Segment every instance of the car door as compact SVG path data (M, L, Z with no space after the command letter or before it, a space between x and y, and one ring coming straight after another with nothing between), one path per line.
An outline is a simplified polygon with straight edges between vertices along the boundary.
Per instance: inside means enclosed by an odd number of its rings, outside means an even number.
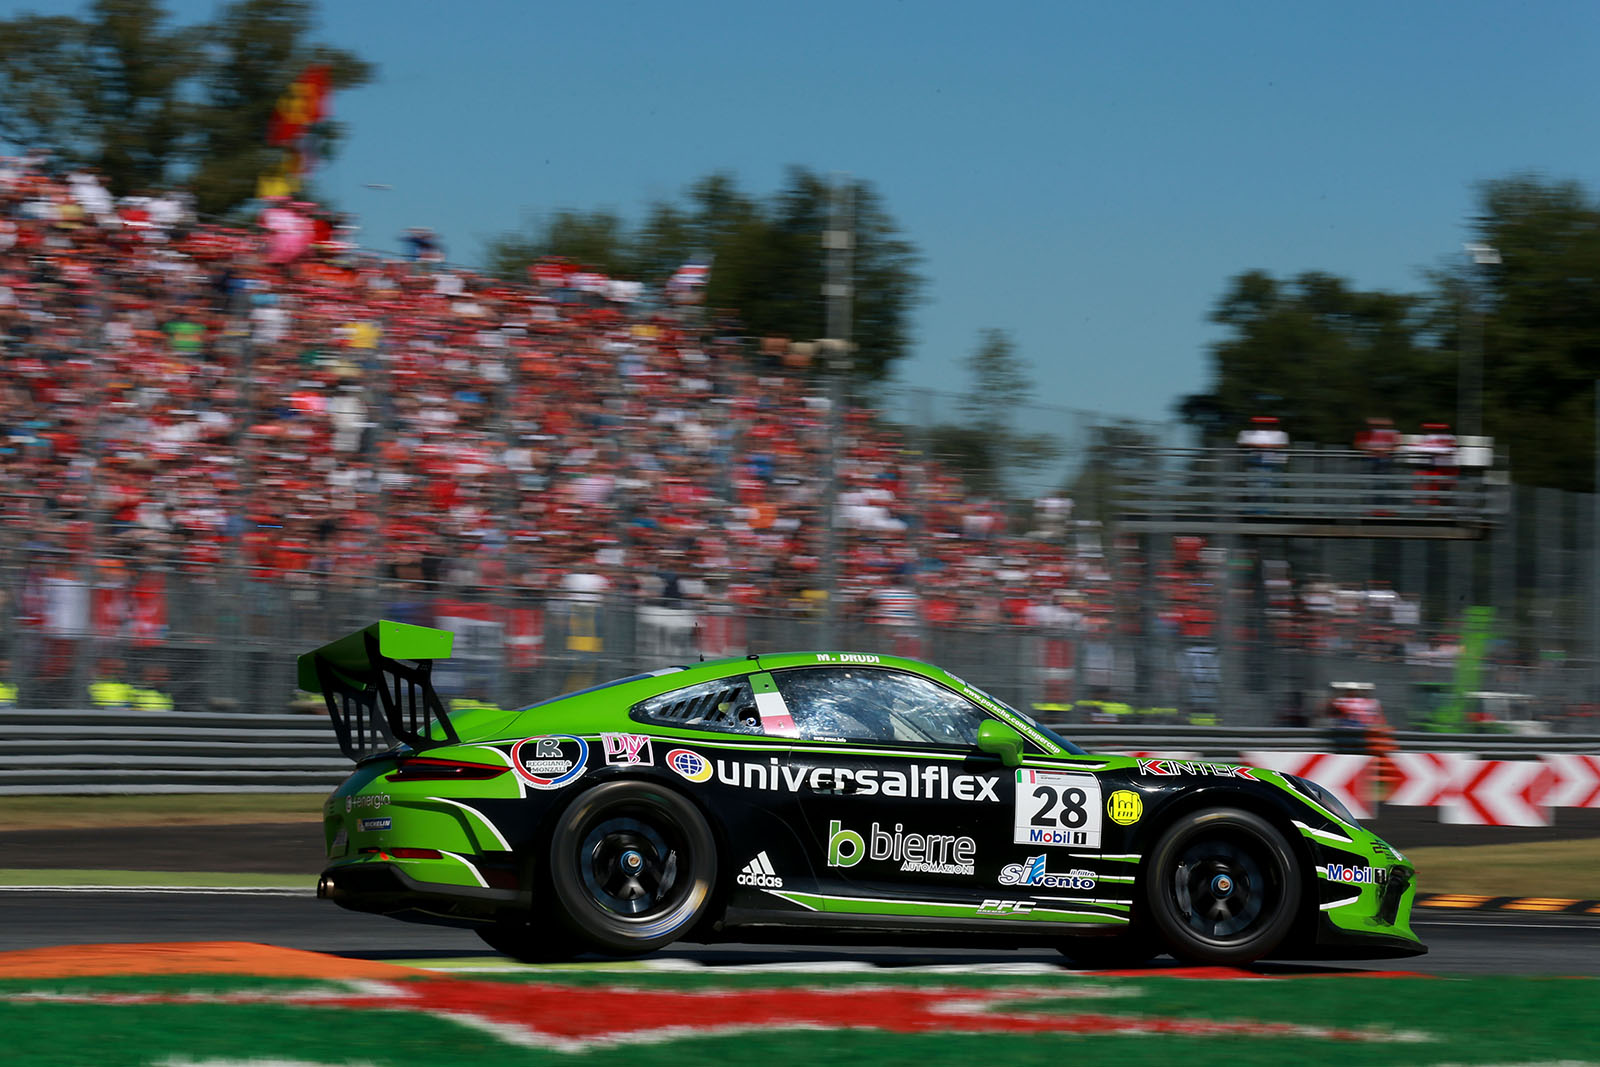
M771 672L795 727L796 739L792 759L808 776L800 800L819 881L820 910L871 914L891 910L896 902L944 901L969 903L985 899L983 869L999 864L997 849L1007 835L1015 777L997 759L976 750L977 729L986 716L980 707L933 681L903 670L870 666L821 664Z

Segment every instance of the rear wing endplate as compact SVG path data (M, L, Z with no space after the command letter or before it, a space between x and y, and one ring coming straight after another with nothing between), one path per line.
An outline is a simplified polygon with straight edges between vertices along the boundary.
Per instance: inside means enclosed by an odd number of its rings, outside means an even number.
M403 743L417 750L460 742L431 681L433 660L450 658L454 634L448 631L389 621L379 621L298 657L298 687L305 691L322 693L342 752L354 761Z

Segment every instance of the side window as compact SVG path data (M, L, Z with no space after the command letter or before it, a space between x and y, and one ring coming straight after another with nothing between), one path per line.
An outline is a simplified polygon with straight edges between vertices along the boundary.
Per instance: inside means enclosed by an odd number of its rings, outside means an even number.
M975 746L978 729L985 716L982 710L959 695L919 676L889 669L818 667L777 672L772 675L802 738L860 740L911 744Z
M635 705L630 712L631 717L640 722L700 729L750 734L763 734L751 684L746 676L709 681L650 698Z

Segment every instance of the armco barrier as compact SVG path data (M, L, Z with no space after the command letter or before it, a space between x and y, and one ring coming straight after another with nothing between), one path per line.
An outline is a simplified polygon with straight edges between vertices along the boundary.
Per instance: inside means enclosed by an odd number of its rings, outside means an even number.
M7 709L0 712L0 794L50 794L226 792L326 792L350 771L324 714L254 714ZM1316 756L1360 754L1346 735L1324 729L1079 725L1063 728L1064 734L1089 751L1145 754L1235 762L1242 761L1296 772ZM1434 733L1398 733L1394 737L1401 754L1466 766L1480 760L1545 761L1552 771L1546 805L1600 807L1600 736L1447 735ZM1348 760L1330 760L1309 774L1337 779L1324 783L1338 791L1358 778ZM1437 790L1421 803L1436 807L1446 802L1450 777L1444 774Z
M0 794L187 793L222 792L328 792L350 771L350 762L341 755L326 716L165 712L110 712L90 710L6 710L0 713Z

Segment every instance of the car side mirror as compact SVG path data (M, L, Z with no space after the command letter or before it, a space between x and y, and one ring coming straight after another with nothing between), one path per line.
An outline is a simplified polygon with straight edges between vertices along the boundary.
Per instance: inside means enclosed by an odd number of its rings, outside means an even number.
M1017 731L1008 725L992 719L984 721L980 726L977 741L979 749L997 756L1004 766L1013 768L1020 766L1023 747L1023 739Z

